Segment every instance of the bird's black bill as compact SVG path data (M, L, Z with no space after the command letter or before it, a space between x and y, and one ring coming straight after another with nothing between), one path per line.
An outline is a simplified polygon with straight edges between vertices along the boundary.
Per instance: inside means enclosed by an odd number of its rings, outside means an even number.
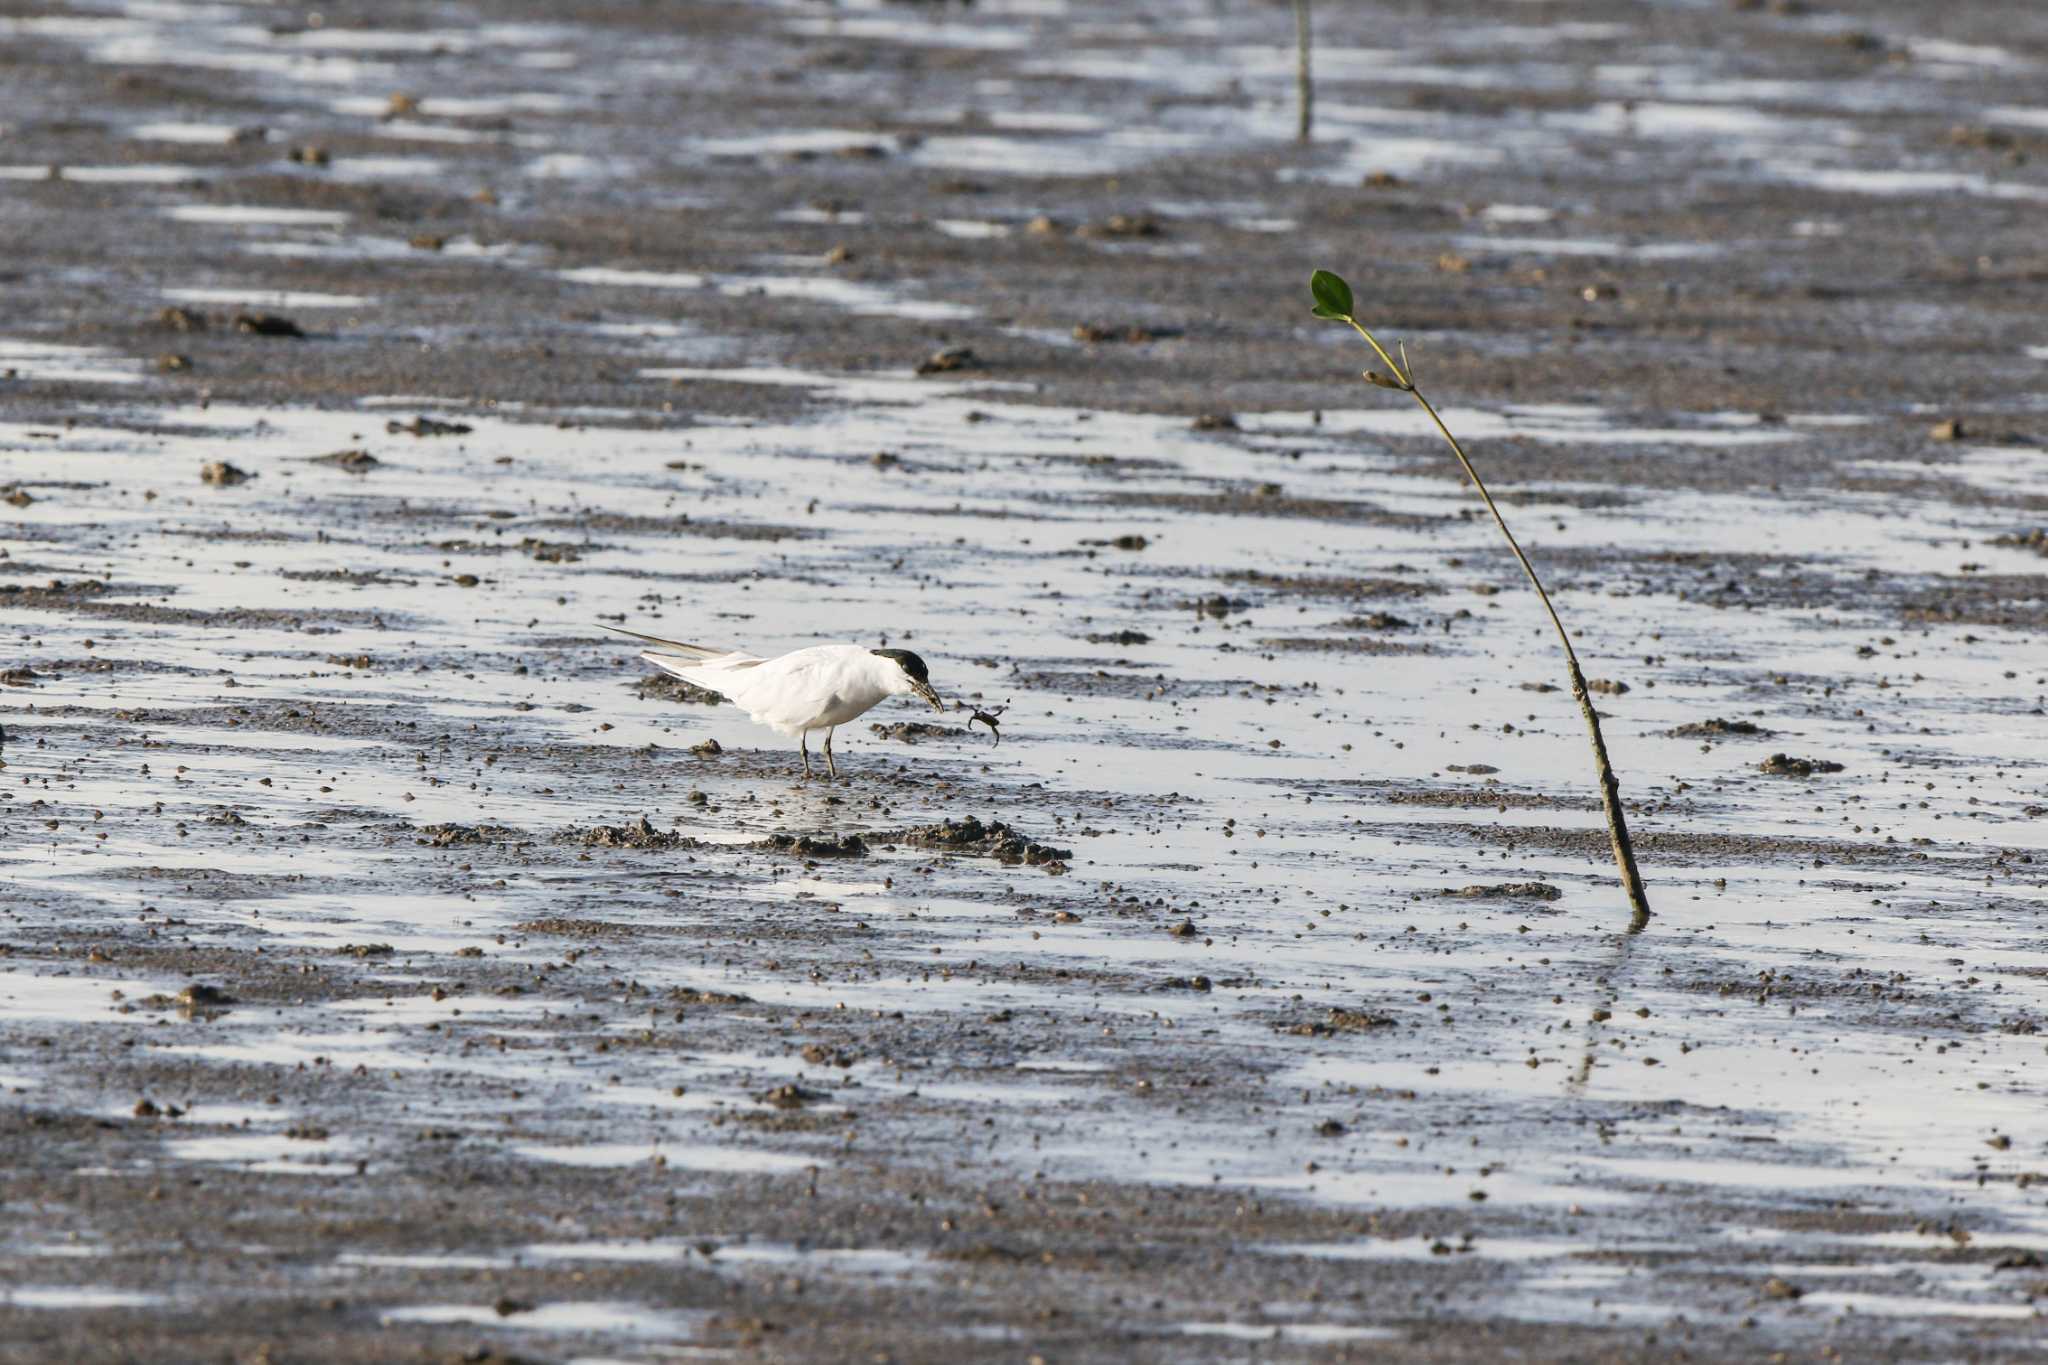
M933 688L929 684L913 679L912 684L912 690L914 694L930 703L935 710L943 713L947 708Z

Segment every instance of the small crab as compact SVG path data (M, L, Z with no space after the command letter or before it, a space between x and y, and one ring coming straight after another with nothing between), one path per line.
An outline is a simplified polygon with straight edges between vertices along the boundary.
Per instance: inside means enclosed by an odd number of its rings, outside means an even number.
M990 730L994 743L992 747L999 746L1000 742L999 724L1001 715L1008 709L1008 704L996 707L992 710L974 709L968 723L969 730L976 721L986 724ZM955 703L962 709L967 709L966 703Z

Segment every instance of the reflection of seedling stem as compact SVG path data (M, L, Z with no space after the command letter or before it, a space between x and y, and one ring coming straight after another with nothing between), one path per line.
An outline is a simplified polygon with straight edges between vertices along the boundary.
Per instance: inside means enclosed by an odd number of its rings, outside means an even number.
M1541 580L1516 539L1463 448L1416 384L1404 347L1400 347L1398 360L1355 318L1353 294L1347 282L1332 272L1317 270L1311 280L1315 317L1347 323L1363 337L1390 373L1367 371L1362 377L1375 386L1409 394L1430 419L1456 457L1536 591L1562 645L1572 691L1585 719L1602 789L1603 804L1615 860L1632 907L1631 933L1642 930L1651 914L1621 807L1619 784L1611 765L1597 715L1574 647Z

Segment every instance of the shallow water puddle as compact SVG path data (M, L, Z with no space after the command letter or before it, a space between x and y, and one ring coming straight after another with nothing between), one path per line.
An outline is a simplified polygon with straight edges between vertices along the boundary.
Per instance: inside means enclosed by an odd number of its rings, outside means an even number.
M268 289L260 287L223 288L177 287L162 289L162 296L177 302L208 304L245 305L282 308L313 309L353 309L365 307L376 301L367 296L287 289Z
M209 175L206 168L173 164L157 165L135 164L95 166L51 163L43 165L0 165L0 181L70 181L82 184L171 185L203 180Z
M1348 1342L1401 1340L1404 1334L1396 1330L1378 1327L1294 1322L1277 1324L1222 1322L1190 1322L1175 1328L1178 1335L1202 1338L1215 1338L1247 1342L1268 1342L1278 1345L1334 1345Z
M252 205L191 204L171 206L163 212L176 221L209 225L311 227L341 227L349 221L350 214L340 211Z
M137 1309L157 1306L167 1301L168 1296L158 1293L86 1287L17 1285L12 1287L0 1287L0 1304L12 1308L74 1312Z
M691 1264L701 1268L757 1268L864 1278L896 1278L922 1273L932 1269L929 1253L882 1247L810 1247L784 1242L693 1237L684 1239L542 1243L525 1246L515 1253L520 1260L539 1262L610 1262L663 1264Z
M180 983L128 979L112 984L103 979L0 971L0 1018L19 1020L112 1020L133 1010L133 1002L154 995L169 997L181 989Z
M570 1146L533 1145L513 1148L516 1154L533 1160L584 1167L619 1167L648 1164L670 1170L770 1174L801 1172L832 1163L825 1159L722 1145L675 1143L593 1143Z
M249 1133L172 1139L164 1144L164 1154L169 1160L230 1166L249 1173L296 1175L354 1175L358 1158L370 1149L364 1141L341 1136L309 1138L289 1133Z
M241 139L246 133L240 125L177 121L140 123L132 128L130 135L138 139L202 145L226 145Z
M687 1340L699 1334L711 1315L656 1308L632 1302L594 1300L577 1302L551 1302L504 1312L490 1305L435 1304L405 1306L382 1311L381 1320L388 1324L458 1325L551 1335L608 1336L648 1339Z
M117 356L99 347L65 345L0 337L0 380L41 380L76 383L136 384L144 380L141 361Z

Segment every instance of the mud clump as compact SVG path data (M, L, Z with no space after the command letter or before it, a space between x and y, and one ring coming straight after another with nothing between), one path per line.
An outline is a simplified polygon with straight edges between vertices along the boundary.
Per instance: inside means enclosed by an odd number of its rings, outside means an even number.
M913 744L923 739L959 737L962 732L951 727L927 722L899 722L887 725L877 723L869 725L870 731L882 738Z
M1589 680L1586 685L1589 692L1614 696L1624 695L1632 690L1629 685L1618 680L1600 678Z
M1672 737L1691 738L1771 738L1777 733L1746 720L1728 720L1716 718L1701 722L1692 722L1681 725L1668 732Z
M1415 597L1437 592L1432 585L1397 578L1292 576L1252 570L1226 572L1221 581L1235 585L1291 595L1340 599L1384 597Z
M1055 873L1066 871L1073 855L1071 851L1049 847L1030 840L1000 821L983 824L978 818L970 816L958 821L949 819L939 824L908 829L891 836L890 842L913 848L992 858L1007 865L1023 865L1043 867Z
M694 849L700 846L698 840L673 831L656 830L643 813L633 824L626 826L595 826L580 830L571 829L561 836L563 841L589 848L623 848L652 851L672 851Z
M323 582L340 583L358 587L375 586L412 586L414 580L397 578L375 570L350 570L336 569L314 570L286 570L279 570L279 576L292 581Z
M433 847L448 847L525 842L529 837L522 831L512 827L490 824L472 826L453 823L443 823L424 827L418 832L425 837L418 842Z
M757 1096L758 1101L778 1109L796 1109L830 1098L828 1093L792 1083L785 1083Z
M1133 214L1115 213L1098 222L1084 225L1078 230L1081 236L1104 238L1157 238L1165 235L1163 227L1155 217L1149 214Z
M1844 765L1830 760L1795 757L1784 753L1777 753L1759 764L1759 770L1767 775L1805 778L1819 774L1839 772L1844 771Z
M235 486L246 482L253 476L228 461L212 461L203 465L200 472L201 481L211 485L225 487Z
M581 560L581 548L568 543L550 542L527 536L520 543L520 551L537 562L548 563L575 563Z
M1439 891L1439 896L1469 899L1519 899L1551 902L1562 898L1563 892L1555 886L1545 883L1532 881L1497 884L1478 884L1457 888L1446 888Z
M80 606L80 599L100 596L109 591L109 585L102 580L88 579L67 582L59 579L50 579L43 587L33 587L16 584L0 584L0 605L22 608L63 608Z
M663 674L642 679L630 684L639 698L715 706L724 704L727 700L723 695L695 685L671 675ZM710 752L719 751L714 746ZM706 741L714 745L716 741Z
M2037 555L2048 556L2048 529L2035 528L2027 532L2001 535L1991 538L1989 544L2003 548L2014 548L2030 550Z
M1282 637L1261 637L1256 642L1261 649L1282 652L1307 652L1340 653L1376 656L1415 655L1434 653L1428 645L1410 644L1365 636L1309 637L1286 636Z
M1396 1026L1397 1021L1390 1016L1369 1012L1332 1007L1323 1019L1282 1026L1282 1031L1294 1036L1323 1037L1366 1032Z
M1510 809L1595 809L1599 805L1597 799L1555 795L1547 793L1505 790L1495 787L1480 789L1466 787L1389 792L1384 799L1391 805L1476 808L1488 807L1503 811Z
M402 423L396 420L387 421L385 428L387 434L408 434L418 438L435 437L470 434L474 428L467 423L442 421L418 414L410 423Z
M307 334L293 319L279 315L262 313L240 312L233 319L233 329L247 334L271 337L302 338Z
M916 367L916 374L921 376L970 370L986 370L986 366L971 347L948 347L933 353Z
M1222 594L1213 594L1204 598L1184 601L1178 604L1180 610L1190 610L1202 615L1222 619L1234 612L1248 611L1251 605L1249 599L1228 597Z
M634 936L637 932L633 927L605 921L564 917L547 917L520 922L512 927L523 933L533 933L582 938L625 938Z
M1082 321L1072 328L1072 339L1088 344L1124 343L1129 344L1146 344L1160 337L1175 334L1157 330L1138 324L1106 324Z
M1122 646L1132 646L1148 644L1153 638L1149 635L1137 630L1126 629L1111 633L1092 633L1085 636L1087 642L1095 644L1112 644Z
M835 838L831 836L776 834L754 845L757 849L812 859L838 859L867 857L868 847L861 835L850 833Z
M737 1005L753 1003L752 998L744 994L697 988L675 988L669 994L670 999L679 1004L712 1005Z
M1413 629L1412 621L1384 612L1375 612L1362 616L1347 617L1336 623L1340 629L1385 631Z
M352 473L360 474L381 466L382 462L366 450L356 449L346 449L307 459L307 463L331 466Z

